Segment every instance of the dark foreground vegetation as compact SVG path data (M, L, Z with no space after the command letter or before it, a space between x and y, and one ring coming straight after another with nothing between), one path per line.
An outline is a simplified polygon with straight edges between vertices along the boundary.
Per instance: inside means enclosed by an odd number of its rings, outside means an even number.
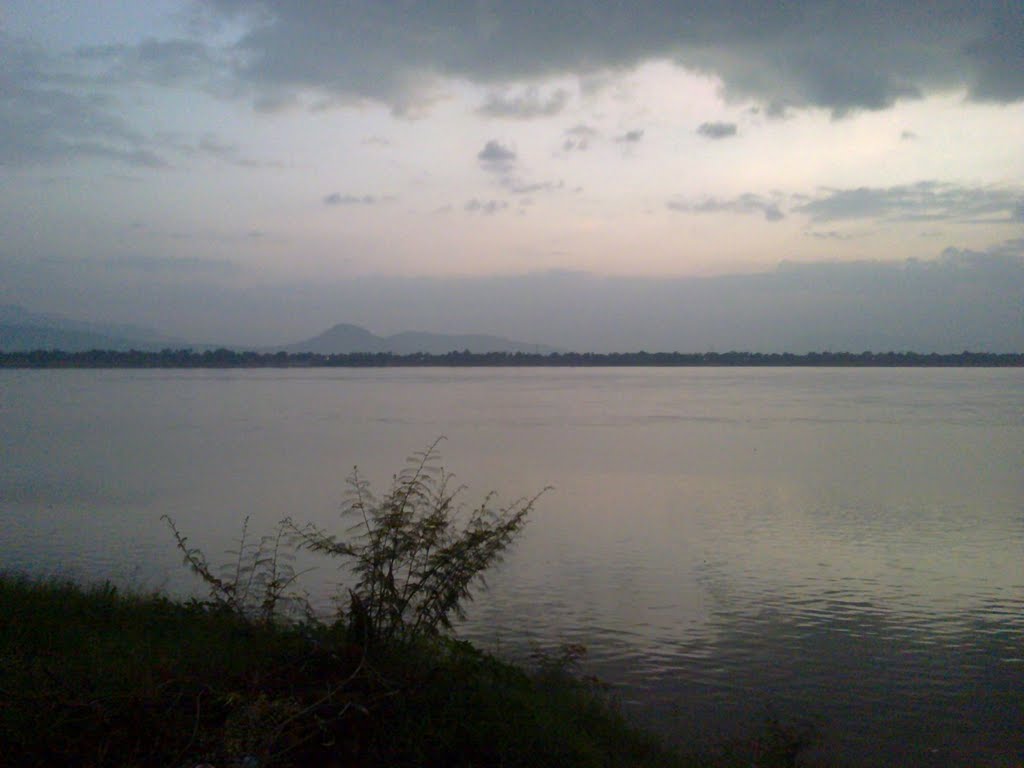
M63 581L39 581L0 575L0 766L153 766L190 768L207 763L218 768L272 766L793 766L802 740L777 727L758 738L687 757L672 753L654 737L637 729L620 713L601 685L573 674L573 651L543 660L530 673L449 638L384 648L367 657L338 627L320 624L266 625L200 602L180 603L158 595L127 595L106 584L85 588Z
M463 509L449 475L435 466L434 447L416 457L380 500L356 473L342 516L348 525L340 538L318 528L284 519L271 536L252 539L245 528L227 566L217 569L167 520L184 560L209 588L207 599L178 602L161 595L126 594L109 585L86 586L0 574L0 765L7 766L353 766L591 766L792 765L804 741L780 728L707 757L682 757L631 724L597 681L576 675L577 646L542 657L529 673L454 638L450 629L481 575L517 537L537 496L495 509L490 496L472 510ZM349 583L344 608L328 618L315 616L297 588L290 557L300 547L340 560Z
M224 349L201 351L167 349L159 352L98 350L71 352L56 350L39 350L20 352L0 352L0 368L309 368L332 367L362 368L371 367L761 367L1024 367L1024 353L965 352L950 354L903 352L814 352L805 354L736 352L687 354L681 353L553 353L549 354L455 351L438 355L421 353L404 355L373 353L332 354L239 351Z
M107 585L86 589L70 584L3 577L0 581L0 761L4 766L190 766L207 763L217 766L637 766L686 765L618 715L595 685L572 677L564 665L553 661L532 675L449 638L383 646L368 655L337 626L322 624L263 624L211 605L175 603L163 597L126 595Z

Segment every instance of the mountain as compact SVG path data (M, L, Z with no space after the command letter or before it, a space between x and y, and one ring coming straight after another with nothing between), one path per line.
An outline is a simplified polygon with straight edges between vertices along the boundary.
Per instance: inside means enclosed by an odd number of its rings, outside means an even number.
M343 354L359 352L371 353L386 352L397 354L412 354L416 353L443 354L448 352L468 350L474 353L501 352L537 352L546 354L557 350L551 347L514 341L501 337L476 334L459 334L455 335L408 331L388 336L378 336L359 326L348 324L338 324L315 337L278 348L289 353L308 352L323 354Z
M131 325L108 324L77 321L62 316L31 312L18 305L0 305L0 350L11 352L41 349L59 349L65 351L84 351L95 349L126 351L131 349L144 350L158 350L168 347L180 348L187 345L178 340L163 336L152 329Z
M59 316L32 312L16 305L0 305L0 351L13 352L57 349L70 352L98 349L120 351L134 350L157 351L165 348L202 350L214 348L207 344L193 344L164 336L151 329L136 326L95 323L74 320ZM312 338L288 345L265 348L259 351L312 352L322 354L342 354L356 352L410 354L421 352L435 354L466 350L475 353L523 351L546 354L557 350L553 347L517 342L502 337L474 334L447 335L418 332L404 332L382 338L357 325L339 324Z

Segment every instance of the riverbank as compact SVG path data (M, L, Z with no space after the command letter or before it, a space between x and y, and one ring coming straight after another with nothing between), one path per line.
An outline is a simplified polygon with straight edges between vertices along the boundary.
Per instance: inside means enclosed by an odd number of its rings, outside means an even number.
M599 683L572 675L573 648L526 671L453 639L378 649L372 653L349 641L341 628L322 623L264 624L197 602L175 602L163 596L126 594L109 585L87 586L3 574L0 579L0 760L4 765L161 766L297 766L301 765L358 766L663 766L732 765L739 757L720 754L713 758L677 755L626 720ZM756 765L792 765L794 745L782 738L759 741Z

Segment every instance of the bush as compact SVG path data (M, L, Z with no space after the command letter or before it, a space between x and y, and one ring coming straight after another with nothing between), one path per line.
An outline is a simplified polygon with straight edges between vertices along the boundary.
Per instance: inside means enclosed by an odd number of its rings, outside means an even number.
M348 479L349 493L342 506L342 518L350 524L341 538L311 523L300 525L289 517L278 524L275 534L251 541L246 518L237 549L229 552L233 560L215 572L199 548L191 547L170 518L164 516L189 567L204 581L210 591L209 604L266 623L293 618L299 610L309 619L312 614L306 597L293 591L298 575L290 565L298 548L342 559L354 583L346 587L349 608L339 608L338 621L345 624L351 640L365 648L438 636L451 630L453 618L464 618L464 605L473 599L473 589L485 585L483 573L499 560L522 530L536 501L547 490L496 508L494 492L467 512L461 498L466 487L453 484L453 476L439 465L438 439L429 448L410 457L386 494L379 499L356 468Z
M190 546L187 537L181 534L170 517L164 514L161 518L168 524L188 567L200 577L209 589L209 605L263 624L270 624L283 618L293 618L298 611L307 618L312 618L312 610L304 594L289 591L302 573L296 573L291 565L294 555L285 523L279 523L274 534L262 537L255 541L250 539L248 529L249 517L245 518L236 550L226 551L233 559L218 569L220 576L216 573L199 548Z
M353 640L367 646L434 636L451 629L452 617L464 618L464 604L473 599L473 587L484 584L483 573L499 560L524 527L537 498L547 490L495 509L493 492L467 514L460 498L465 488L452 484L453 477L437 464L439 439L424 451L411 456L405 469L396 476L389 491L379 500L355 468L349 480L350 493L342 509L342 517L352 522L343 540L311 524L300 527L290 520L284 522L295 533L299 547L345 559L356 582L349 590L348 627Z

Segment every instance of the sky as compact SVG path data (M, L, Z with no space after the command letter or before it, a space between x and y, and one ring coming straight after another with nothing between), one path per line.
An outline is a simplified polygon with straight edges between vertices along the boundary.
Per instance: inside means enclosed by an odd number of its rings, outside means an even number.
M416 330L490 333L574 348L809 348L900 345L954 351L964 345L1022 351L1024 339L1024 6L1014 0L862 2L820 0L540 1L453 0L446 2L239 0L69 2L8 0L0 9L0 302L88 320L144 324L179 338L237 344L280 343L310 336L335 322L357 322L378 333Z

